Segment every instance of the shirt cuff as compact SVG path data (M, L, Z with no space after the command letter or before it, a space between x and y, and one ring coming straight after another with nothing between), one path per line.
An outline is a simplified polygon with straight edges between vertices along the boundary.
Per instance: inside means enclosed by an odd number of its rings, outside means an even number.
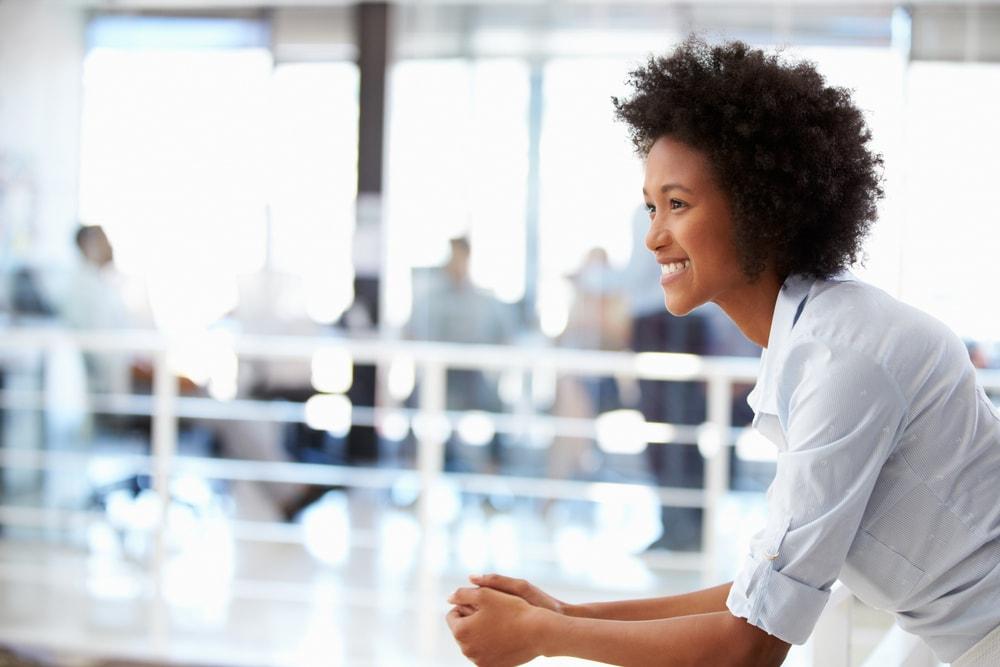
M746 619L749 623L786 642L793 644L802 644L808 639L830 595L830 591L817 589L785 575L774 568L774 561L749 556L733 583L726 604L732 614Z

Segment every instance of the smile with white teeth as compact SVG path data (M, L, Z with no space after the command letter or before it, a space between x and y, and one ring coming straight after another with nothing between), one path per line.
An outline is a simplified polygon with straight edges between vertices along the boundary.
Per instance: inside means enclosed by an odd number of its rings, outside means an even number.
M662 275L669 275L687 268L690 264L690 260L687 259L680 262L673 262L660 265Z

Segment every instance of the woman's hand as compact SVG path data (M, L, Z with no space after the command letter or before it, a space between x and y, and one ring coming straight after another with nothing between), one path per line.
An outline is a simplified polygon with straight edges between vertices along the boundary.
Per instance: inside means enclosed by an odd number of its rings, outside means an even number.
M522 598L531 605L566 615L570 605L560 601L523 579L518 579L496 574L487 574L485 575L473 575L468 578L475 585L489 588Z
M510 667L528 662L542 654L538 643L544 630L541 616L546 612L527 603L524 599L489 588L460 588L447 600L456 606L445 616L448 624L463 654L480 667Z

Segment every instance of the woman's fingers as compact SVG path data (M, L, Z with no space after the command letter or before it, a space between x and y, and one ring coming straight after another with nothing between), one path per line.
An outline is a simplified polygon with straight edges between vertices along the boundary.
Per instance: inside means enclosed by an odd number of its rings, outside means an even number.
M476 609L470 606L466 605L458 605L455 607L459 612L462 617L470 616L475 613Z
M478 588L463 587L458 589L448 598L448 602L457 606L466 606L474 608L478 608L482 598L482 589Z
M526 592L530 585L526 580L513 578L497 574L486 574L484 575L471 575L469 578L471 582L477 585L491 588L516 595L521 595Z
M446 616L446 620L449 627L454 635L456 631L456 625L461 621L463 617L458 607L456 606L451 609Z

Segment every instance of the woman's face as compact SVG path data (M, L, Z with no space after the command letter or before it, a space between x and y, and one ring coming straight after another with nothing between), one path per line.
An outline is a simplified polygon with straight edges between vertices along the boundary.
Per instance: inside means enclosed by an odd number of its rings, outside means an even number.
M685 315L697 307L711 300L725 306L725 302L740 298L740 294L751 283L741 270L739 255L733 241L731 215L727 199L716 183L706 156L701 152L668 136L663 136L654 143L646 159L643 191L651 222L645 241L661 268L661 283L667 309L675 315Z

